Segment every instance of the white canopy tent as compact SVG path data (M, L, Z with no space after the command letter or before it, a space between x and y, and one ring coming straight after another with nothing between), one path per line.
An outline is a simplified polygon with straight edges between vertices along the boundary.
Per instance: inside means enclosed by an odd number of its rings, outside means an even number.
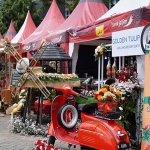
M144 6L146 6L150 5L150 0L121 0L119 1L107 12L102 16L96 20L99 20L113 16L117 14L125 13L125 12L140 8Z

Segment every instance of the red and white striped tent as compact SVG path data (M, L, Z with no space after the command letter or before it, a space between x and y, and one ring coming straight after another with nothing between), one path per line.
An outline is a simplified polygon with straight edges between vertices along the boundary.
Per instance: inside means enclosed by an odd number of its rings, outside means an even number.
M24 22L22 26L16 35L11 41L11 43L20 43L33 33L36 28L36 27L33 21L29 10L28 12Z
M129 29L146 25L150 20L149 14L150 10L150 0L120 0L119 2L106 13L102 16L97 19L96 21L85 25L70 29L68 32L69 32L69 42L71 42L75 43L89 41L99 39L103 39L109 37L111 37L113 31L114 32Z
M92 22L96 20L103 15L108 11L107 7L105 5L102 0L80 0L78 4L74 10L71 14L62 25L57 28L53 33L51 33L45 37L47 39L45 40L52 41L54 43L64 43L68 42L68 38L67 31L72 28L77 27L81 27L79 26L85 25Z
M56 2L56 0L53 0L53 1L45 17L41 23L31 35L23 41L22 42L23 46L24 44L24 48L26 51L26 48L31 50L35 49L34 46L36 47L40 46L41 42L40 40L44 37L50 33L51 33L65 21L65 20L61 12L60 11Z
M4 39L8 39L6 40L10 42L14 37L15 37L17 33L13 23L13 20L12 22L11 20L10 25L4 38Z

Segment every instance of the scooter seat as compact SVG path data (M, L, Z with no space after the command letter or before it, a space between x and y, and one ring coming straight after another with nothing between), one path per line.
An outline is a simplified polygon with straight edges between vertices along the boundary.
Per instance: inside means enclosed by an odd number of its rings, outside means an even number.
M110 120L118 119L120 116L121 115L120 112L110 112L105 114L104 115L102 111L98 111L97 108L97 103L91 103L87 104L79 104L78 106L78 110L82 112L88 113L92 113L95 114L96 117L99 118Z
M96 117L105 119L110 120L118 119L120 117L121 113L119 112L110 112L103 115L104 114L100 111L95 111Z
M97 103L91 103L87 104L79 104L78 106L78 110L82 112L91 113L95 113L95 111L97 108Z

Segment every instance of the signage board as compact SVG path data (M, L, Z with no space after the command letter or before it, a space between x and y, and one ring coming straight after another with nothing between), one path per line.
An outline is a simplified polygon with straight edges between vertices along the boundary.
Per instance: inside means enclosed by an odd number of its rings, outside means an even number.
M142 27L144 26L140 27L124 30L116 32L113 32L112 35L112 55L113 57L122 56L127 56L140 55L144 55L144 53L141 47L141 34L144 27Z

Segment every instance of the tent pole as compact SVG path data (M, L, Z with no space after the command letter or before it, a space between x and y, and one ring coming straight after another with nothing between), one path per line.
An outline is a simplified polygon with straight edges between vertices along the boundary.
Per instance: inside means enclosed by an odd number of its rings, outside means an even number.
M101 73L101 84L103 87L103 75L104 67L104 63L103 59L104 61L104 56L102 54L102 59L101 63L102 61L101 68L102 68Z
M124 64L124 55L122 58L122 67L123 69L125 65Z
M121 57L119 57L119 70L121 70Z
M98 62L98 90L100 90L100 57L99 55Z

